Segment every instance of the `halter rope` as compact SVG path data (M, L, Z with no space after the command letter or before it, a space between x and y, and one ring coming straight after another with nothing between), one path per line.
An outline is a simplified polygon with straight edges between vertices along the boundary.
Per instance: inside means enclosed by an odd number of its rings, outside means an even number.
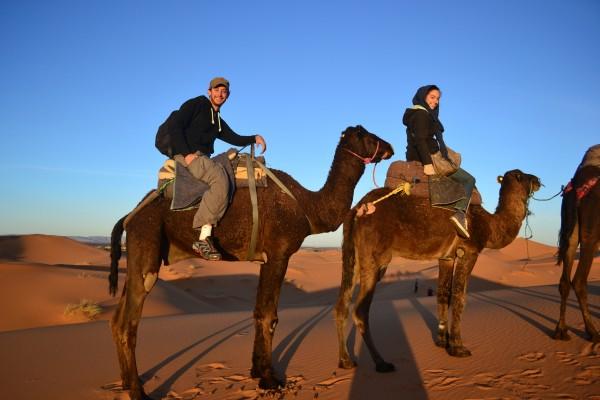
M378 141L377 140L377 145L374 154L370 157L363 157L352 151L346 148L342 148L346 151L360 159L365 165L371 163L376 156L380 146L380 142ZM377 189L380 186L376 183L375 176L375 171L377 163L375 163L373 168L372 175L372 179L374 184Z

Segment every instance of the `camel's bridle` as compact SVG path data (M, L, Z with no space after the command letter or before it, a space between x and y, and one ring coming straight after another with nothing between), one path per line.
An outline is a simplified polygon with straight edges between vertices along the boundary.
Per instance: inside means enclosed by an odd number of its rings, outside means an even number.
M342 148L351 154L358 158L366 165L372 163L374 158L376 157L379 150L380 145L380 141L378 139L377 143L376 148L372 156L370 157L363 157L352 151L346 148ZM375 170L377 163L374 164L372 175L372 179L375 186L375 187L379 187L380 186L376 183L375 176Z
M360 159L365 165L372 163L374 158L376 157L379 150L380 145L380 141L378 139L377 143L376 148L373 155L370 157L363 157L356 153L346 148L342 148L346 151Z

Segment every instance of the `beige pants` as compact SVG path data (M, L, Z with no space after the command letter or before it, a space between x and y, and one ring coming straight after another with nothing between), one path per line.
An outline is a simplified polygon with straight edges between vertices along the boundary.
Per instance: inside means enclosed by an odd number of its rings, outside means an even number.
M203 195L198 209L194 217L192 229L199 229L205 224L215 225L222 217L226 210L228 201L229 185L229 181L224 168L219 164L213 161L205 155L201 155L186 167L195 178L208 184L209 188ZM184 158L180 155L176 155L173 159L185 165Z

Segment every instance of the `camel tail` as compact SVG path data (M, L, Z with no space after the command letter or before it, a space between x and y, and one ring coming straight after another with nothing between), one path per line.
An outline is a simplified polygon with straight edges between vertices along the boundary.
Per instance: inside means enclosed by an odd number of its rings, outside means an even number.
M558 251L557 266L563 263L567 255L571 241L570 239L574 232L578 217L577 203L574 191L564 194L561 205L561 224L559 236L559 249Z
M340 294L349 291L353 288L354 280L354 272L356 260L355 257L355 247L353 235L356 215L356 210L352 209L347 215L343 225L343 233L342 256L343 266L341 287Z
M124 222L128 215L124 215L120 220L119 219L113 228L111 235L111 249L110 253L111 259L111 265L109 277L109 293L114 297L116 293L118 286L118 264L120 259L122 255L121 244L123 233L125 229L124 226Z

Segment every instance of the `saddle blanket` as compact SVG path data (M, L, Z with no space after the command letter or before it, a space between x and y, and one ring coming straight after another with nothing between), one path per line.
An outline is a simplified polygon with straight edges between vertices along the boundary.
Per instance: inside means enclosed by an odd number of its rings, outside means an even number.
M163 191L167 198L171 198L171 210L185 210L191 208L197 207L203 195L209 188L208 184L195 178L185 166L171 159L167 159L161 168L158 175L159 179L158 184L159 190ZM236 187L249 187L248 179L246 158L250 156L246 154L237 154L232 161L229 157L235 149L231 149L212 158L218 164L222 165L228 177L230 190L229 195L230 202L233 197ZM266 172L253 161L256 187L266 187L267 183ZM264 157L257 157L264 164Z
M417 161L407 161L399 160L391 163L388 169L384 186L390 188L394 188L406 182L411 183L411 188L410 195L430 199L432 205L437 206L442 206L451 204L465 197L466 195L463 186L447 177L441 176L428 176L424 174L422 164ZM481 205L482 201L480 193L475 187L471 196L470 205Z

